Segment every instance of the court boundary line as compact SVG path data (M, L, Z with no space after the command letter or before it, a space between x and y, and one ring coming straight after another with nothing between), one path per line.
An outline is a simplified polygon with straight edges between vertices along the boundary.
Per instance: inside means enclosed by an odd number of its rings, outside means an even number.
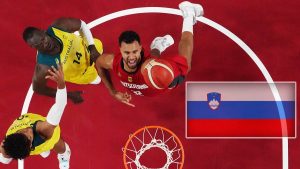
M204 17L198 17L197 20L219 31L235 42L237 44L246 52L259 68L268 83L275 83L264 65L254 52L239 38L229 30L213 21ZM181 11L177 9L161 7L142 7L140 8L133 8L120 11L109 14L99 18L95 20L88 24L89 27L92 28L107 21L121 17L134 14L151 13L161 13L177 15L181 16ZM288 138L282 138L282 169L288 169ZM269 85L275 98L276 99L281 100L279 93L275 85ZM32 94L30 98L26 96L23 106L22 111L29 107L30 102L32 97ZM24 161L19 159L18 164L18 169L24 169ZM281 105L277 105L281 116L285 116L282 109L282 103ZM32 90L32 84L28 91Z

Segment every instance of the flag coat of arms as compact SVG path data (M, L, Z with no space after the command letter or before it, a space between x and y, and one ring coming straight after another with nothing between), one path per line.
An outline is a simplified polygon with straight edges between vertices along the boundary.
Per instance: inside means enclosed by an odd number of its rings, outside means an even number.
M212 83L206 82L187 82L186 87L186 138L220 138L226 137L245 138L279 138L283 137L296 138L296 110L295 97L296 84L293 82L285 82L270 84L277 89L272 91L269 84L264 82L217 82ZM278 91L280 98L275 98L274 92Z

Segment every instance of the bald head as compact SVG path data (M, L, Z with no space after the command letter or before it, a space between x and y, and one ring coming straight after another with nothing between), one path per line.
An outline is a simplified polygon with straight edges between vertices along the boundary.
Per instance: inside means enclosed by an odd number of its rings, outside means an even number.
M41 52L45 53L49 53L48 54L52 52L54 48L54 43L52 38L44 31L34 27L28 27L24 30L23 34L23 38L26 43L31 47L36 49Z

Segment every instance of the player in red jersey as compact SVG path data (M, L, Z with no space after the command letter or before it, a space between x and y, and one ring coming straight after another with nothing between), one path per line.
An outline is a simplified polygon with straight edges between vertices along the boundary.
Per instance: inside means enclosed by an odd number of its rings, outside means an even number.
M135 106L130 103L131 99L131 95L126 92L124 93L116 90L109 76L108 70L112 70L119 79L122 85L134 94L142 96L154 96L169 89L160 90L151 88L145 83L141 70L142 63L149 58L159 56L167 47L171 46L174 42L171 36L169 35L162 37L155 38L151 45L151 54L146 54L144 51L140 42L140 38L138 34L132 31L124 31L119 37L119 41L120 51L115 54L104 54L96 60L96 66L100 77L112 96L119 101L131 106ZM181 9L183 16L183 25L181 39L179 43L178 55L172 56L163 56L163 59L168 61L172 65L174 73L174 80L169 86L169 88L174 88L184 80L184 78L191 69L191 63L193 48L193 26L196 22L196 17L203 16L203 9L201 5L191 3L186 1L179 4L179 8Z

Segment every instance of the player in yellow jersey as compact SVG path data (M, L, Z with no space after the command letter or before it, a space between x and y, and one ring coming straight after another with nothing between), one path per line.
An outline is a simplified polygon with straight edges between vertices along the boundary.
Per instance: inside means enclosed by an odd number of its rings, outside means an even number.
M31 155L37 155L39 154L45 158L50 154L50 150L54 149L58 153L59 167L61 169L69 169L69 164L71 152L69 147L61 137L60 132L59 123L63 114L64 109L67 103L67 93L64 80L64 75L61 66L58 66L58 70L54 67L48 70L49 74L45 77L54 81L57 83L57 87L55 103L51 108L48 113L47 117L43 117L39 115L30 113L25 114L16 119L7 131L5 139L1 142L0 151L0 162L5 164L9 164L13 159L23 159Z
M57 20L45 31L39 29L34 27L27 27L23 33L23 38L29 46L37 49L37 61L33 78L33 90L40 94L54 97L56 90L47 86L47 82L44 77L47 75L47 71L51 66L55 66L55 59L60 60L63 65L63 69L65 77L65 81L77 84L99 84L101 80L95 68L93 63L103 50L101 41L97 39L93 39L91 32L84 21L74 18L61 18ZM80 91L68 92L68 97L75 103L79 103L83 101ZM79 31L80 36L74 34L75 31Z

